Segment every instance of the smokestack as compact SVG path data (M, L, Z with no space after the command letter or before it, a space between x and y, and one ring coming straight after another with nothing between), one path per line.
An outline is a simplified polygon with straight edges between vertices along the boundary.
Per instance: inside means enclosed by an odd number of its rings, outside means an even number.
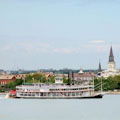
M68 70L68 85L72 85L71 84L70 72Z
M72 84L74 84L74 72L72 72Z

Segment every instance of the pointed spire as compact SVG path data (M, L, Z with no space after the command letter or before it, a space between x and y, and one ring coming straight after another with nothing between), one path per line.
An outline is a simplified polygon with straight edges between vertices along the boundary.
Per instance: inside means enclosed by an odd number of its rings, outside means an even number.
M101 63L99 61L99 67L98 72L101 72L102 70Z
M109 61L110 62L114 62L114 58L112 46L111 46L110 50Z
M111 45L110 52L110 56L113 57L113 50Z

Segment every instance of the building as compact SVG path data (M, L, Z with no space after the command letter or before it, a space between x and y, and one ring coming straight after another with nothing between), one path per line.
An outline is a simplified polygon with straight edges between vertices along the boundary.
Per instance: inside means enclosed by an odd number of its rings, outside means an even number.
M82 68L78 73L73 73L71 76L72 80L73 78L74 83L88 83L92 81L93 81L96 76L94 73L90 72L83 72Z
M0 85L5 85L11 82L16 81L16 77L13 75L0 75Z
M17 74L15 75L16 79L25 79L27 75L28 74Z
M109 61L108 64L108 71L115 72L116 72L116 64L114 58L112 47L110 49Z
M109 57L108 66L107 70L102 71L100 76L103 77L107 78L107 77L111 76L120 75L120 71L116 69L116 63L114 58L112 46L111 45Z

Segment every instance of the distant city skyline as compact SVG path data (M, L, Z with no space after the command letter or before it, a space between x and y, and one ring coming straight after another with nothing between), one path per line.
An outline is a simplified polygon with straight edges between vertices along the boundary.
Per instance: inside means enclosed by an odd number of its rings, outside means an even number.
M120 0L103 0L99 1L93 0L62 0L58 1L54 0L45 0L41 1L37 0L22 0L18 1L12 0L0 0L0 12L1 16L0 21L0 69L12 70L21 69L30 69L34 70L39 69L47 69L51 68L56 69L68 68L77 69L83 68L84 69L98 69L100 60L103 69L106 69L108 61L110 48L112 44L117 68L120 68L120 37L119 33L120 23L120 18L119 14L120 10Z

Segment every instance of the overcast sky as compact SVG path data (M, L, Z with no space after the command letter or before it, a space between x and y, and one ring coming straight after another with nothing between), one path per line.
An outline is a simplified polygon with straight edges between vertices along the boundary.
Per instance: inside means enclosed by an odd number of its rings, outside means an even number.
M113 47L116 62L119 69L120 67L120 8L120 0L0 0L0 69L19 69L17 68L25 69L30 69L53 68L57 69L62 68L72 68L77 69L81 68L86 69L97 69L99 60L100 59L103 68L107 68L107 65L110 45L114 46Z

